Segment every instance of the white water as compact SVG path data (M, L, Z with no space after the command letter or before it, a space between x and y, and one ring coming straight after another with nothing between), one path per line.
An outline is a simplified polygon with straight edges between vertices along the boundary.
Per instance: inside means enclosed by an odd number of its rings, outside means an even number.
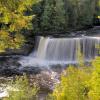
M99 45L100 47L100 37L89 37L73 38L54 38L44 37L40 37L37 49L34 50L36 51L33 51L30 55L26 57L22 57L20 61L19 61L22 65L23 66L44 66L56 64L73 64L78 63L78 58L77 60L80 50L84 58L84 61L89 61L93 59L98 55L98 51L97 50L96 45Z

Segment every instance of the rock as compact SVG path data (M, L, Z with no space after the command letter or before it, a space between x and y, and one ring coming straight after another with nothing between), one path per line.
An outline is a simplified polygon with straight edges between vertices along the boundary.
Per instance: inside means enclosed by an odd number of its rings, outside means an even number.
M35 75L30 75L30 82L31 84L35 82L40 88L40 90L44 90L51 91L53 90L55 85L58 83L59 83L59 74L55 72L46 70L42 71L41 72L41 73L34 76Z
M8 98L9 97L9 93L5 90L6 91L0 91L0 99L4 98Z
M18 62L19 58L20 57L15 57L17 56L13 57L1 57L0 60L0 69L5 68L12 68L10 67L15 68L17 68L22 65Z
M42 70L38 67L33 67L29 66L31 67L23 67L19 68L19 70L21 73L30 74L39 74L41 71Z
M0 100L2 100L4 98L9 98L9 92L12 91L16 92L21 91L19 89L11 84L11 86L7 84L0 84Z
M56 72L60 74L66 67L68 65L63 65L63 66L59 64L55 65L52 65L51 68L54 72Z
M0 60L0 75L3 76L7 76L8 77L9 76L22 75L25 73L26 74L39 74L41 72L41 68L37 67L29 66L30 67L25 67L21 66L21 64L17 61L19 61L19 57L15 57L17 56L13 57L1 57Z
M4 69L0 70L0 76L7 76L7 77L19 75L23 75L23 73L21 73L18 69L14 68L2 68Z

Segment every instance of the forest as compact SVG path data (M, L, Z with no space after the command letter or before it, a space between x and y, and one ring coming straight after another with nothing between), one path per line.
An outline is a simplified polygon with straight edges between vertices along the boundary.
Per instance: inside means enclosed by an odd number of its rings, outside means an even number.
M48 35L48 32L66 32L75 29L77 30L80 29L87 27L87 28L99 23L99 16L98 18L100 11L99 11L100 9L99 0L22 0L24 1L18 0L0 0L0 41L1 42L0 47L0 51L3 52L4 50L9 48L12 49L20 47L24 41L24 32L30 32L31 30L31 34L35 34L41 32L47 32Z
M4 94L0 94L0 99L3 100L100 100L100 41L100 0L0 0L0 87L6 87ZM1 96L5 94L4 98ZM9 82L9 76L11 80ZM3 76L3 81L1 80ZM6 77L6 82L4 81ZM70 38L66 36L70 36ZM9 87L6 86L11 86ZM49 86L50 83L50 87Z

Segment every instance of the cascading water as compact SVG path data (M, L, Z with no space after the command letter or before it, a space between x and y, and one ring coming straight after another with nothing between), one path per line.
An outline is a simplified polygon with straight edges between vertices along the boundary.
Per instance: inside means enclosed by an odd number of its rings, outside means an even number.
M100 37L89 37L73 38L56 38L44 37L40 37L39 43L38 44L38 48L34 51L27 57L22 58L20 61L20 63L24 66L34 66L38 65L42 66L46 65L61 64L73 64L78 63L78 56L81 51L82 56L83 54L84 61L89 61L96 57L98 55L98 51L96 47L96 45L99 45L100 47Z

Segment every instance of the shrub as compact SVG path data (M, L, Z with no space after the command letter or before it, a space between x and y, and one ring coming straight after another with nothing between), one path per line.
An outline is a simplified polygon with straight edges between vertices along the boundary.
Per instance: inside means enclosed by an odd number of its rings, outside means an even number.
M9 89L9 98L5 98L4 100L34 100L32 99L36 97L36 92L37 94L38 89L36 85L30 86L29 80L28 79L26 75L22 77L16 77L16 80L11 82L10 85L15 88L15 90L11 89Z
M80 69L82 68L78 68L71 66L65 71L66 72L62 74L61 79L61 83L57 85L52 94L50 97L50 99L59 100L87 100L88 96L87 93L88 95L88 86L87 84L90 78L90 73L88 73L89 71L89 67L88 69L84 68Z
M61 81L59 85L58 83L54 90L52 94L50 94L48 99L53 100L100 100L100 57L97 57L92 63L91 67L87 67L82 65L82 67L75 67L71 66L67 68L67 69L61 76Z
M90 90L88 94L88 95L90 99L91 100L100 100L100 58L97 58L97 59L93 61L94 70L91 77L89 84L90 88Z

